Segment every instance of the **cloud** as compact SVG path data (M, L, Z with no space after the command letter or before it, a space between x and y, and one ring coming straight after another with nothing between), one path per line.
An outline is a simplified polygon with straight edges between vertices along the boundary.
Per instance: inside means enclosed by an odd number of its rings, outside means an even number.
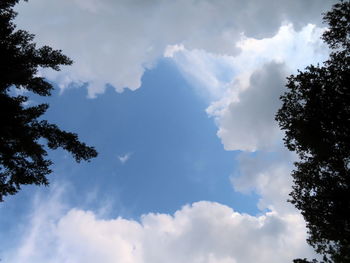
M176 45L174 46L168 46L165 52L165 57L171 57L184 77L196 90L199 95L206 99L208 103L228 97L228 92L229 88L228 85L234 78L238 74L234 64L234 57L225 55L219 55L196 49L192 50L188 50L183 45L181 49ZM168 56L170 52L172 56Z
M212 54L202 50L190 50L183 48L172 48L172 58L184 76L195 87L197 92L207 99L209 106L207 110L208 114L214 117L218 127L218 134L226 150L242 150L247 151L266 150L270 151L279 146L283 135L279 129L274 119L275 114L280 105L279 97L285 90L286 77L298 69L302 69L312 63L318 63L324 61L328 54L328 50L320 39L323 29L310 24L304 27L300 31L296 31L292 24L281 26L276 35L269 38L260 39L250 38L243 36L236 44L241 50L240 54L235 56L220 55Z
M130 153L125 153L127 154L120 155L118 156L118 160L123 164L127 162L130 158L132 154Z
M236 45L242 50L237 56L215 55L202 50L174 49L172 57L178 67L185 77L195 87L197 92L205 95L209 104L206 112L214 118L218 128L217 134L226 150L241 150L237 160L237 167L240 172L231 176L231 181L235 190L243 193L256 192L260 197L258 206L261 210L268 209L282 214L297 213L294 207L286 202L291 191L292 179L290 175L296 157L283 148L282 141L283 134L274 119L277 110L280 106L279 97L285 90L286 77L310 64L322 62L328 55L328 51L320 39L323 29L310 24L297 31L291 23L280 27L276 35L267 38L257 39L244 36Z
M249 80L249 87L239 94L239 101L231 102L221 113L218 122L219 129L217 134L221 139L226 150L236 150L255 151L259 149L265 150L271 147L275 143L281 143L282 135L274 119L275 113L280 106L279 97L283 91L286 74L285 65L273 62L265 65L260 69L255 71L251 76Z
M22 28L26 29L35 34L39 44L47 44L62 50L75 61L74 65L64 69L59 73L48 71L43 71L44 75L64 88L72 82L79 83L89 83L88 90L91 97L103 92L107 83L111 84L120 93L125 87L134 90L140 87L142 75L146 69L151 69L162 55L168 45L184 45L188 50L201 49L214 54L236 55L239 50L235 43L241 39L242 33L246 36L260 39L270 37L276 33L281 25L286 22L293 23L298 29L310 22L319 24L322 11L327 10L333 1L310 0L306 1L301 0L261 1L256 0L244 1L219 0L214 2L205 0L150 1L136 0L131 1L93 0L84 1L76 0L49 1L45 0L33 0L27 3L23 3L17 8L20 14L16 23Z
M261 210L269 209L267 210L277 211L281 214L298 213L293 205L292 205L286 201L290 198L289 194L292 190L292 178L290 175L293 168L293 163L297 158L295 154L284 148L274 150L274 152L262 152L260 151L255 153L243 152L239 154L237 158L239 170L239 172L231 176L231 182L235 190L236 191L247 194L253 192L257 193L260 197L258 204L258 208Z
M322 62L328 56L328 50L320 39L323 29L310 24L302 28L299 32L295 31L293 25L289 24L280 28L276 35L270 38L256 39L243 36L236 44L242 51L238 56L215 55L201 50L174 49L172 57L178 67L188 81L192 83L198 92L206 97L210 105L207 109L208 114L214 117L218 127L218 134L226 150L242 150L247 151L266 150L270 151L279 146L283 135L279 129L274 119L275 114L280 105L279 97L285 90L286 77L298 69L302 69L312 63Z
M310 24L297 31L291 23L280 27L276 35L268 38L257 39L244 36L236 44L241 50L240 55L232 56L216 55L200 50L188 50L184 48L175 51L172 55L173 60L186 78L195 87L197 92L205 94L208 101L207 113L213 117L218 127L217 134L226 150L241 150L237 163L240 173L231 176L231 181L235 190L244 193L255 192L261 197L258 206L261 210L267 209L279 211L279 213L296 213L295 208L286 202L291 191L292 180L290 174L296 157L285 150L282 144L283 133L279 128L274 117L280 105L279 97L285 90L286 77L310 64L324 61L328 55L328 50L320 39L323 29Z
M151 213L143 215L139 221L121 218L109 219L102 219L97 217L94 212L77 209L62 210L62 205L57 197L36 204L36 208L33 213L26 233L18 246L6 251L3 258L4 262L43 262L55 263L82 262L145 263L149 262L156 263L236 263L255 262L258 258L260 263L269 262L289 262L297 256L312 256L311 249L305 244L305 226L300 214L280 214L274 211L257 216L253 216L238 213L226 206L213 202L199 202L184 206L172 215Z

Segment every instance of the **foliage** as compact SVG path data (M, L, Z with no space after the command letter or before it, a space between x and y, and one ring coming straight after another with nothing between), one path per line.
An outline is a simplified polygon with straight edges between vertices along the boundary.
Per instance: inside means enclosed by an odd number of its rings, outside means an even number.
M77 162L95 157L97 153L94 149L79 141L76 134L60 130L57 126L40 118L48 108L47 103L29 107L25 106L29 97L21 95L14 95L13 90L23 89L42 96L50 96L53 86L42 77L38 76L38 68L51 68L55 70L60 70L60 65L69 65L73 62L59 51L47 46L37 48L33 42L34 36L23 30L18 30L12 21L17 14L13 11L13 7L20 0L1 0L0 6L0 84L0 201L3 201L3 196L15 194L24 185L28 184L47 185L48 181L46 176L52 172L49 167L53 162L47 158L47 148L56 149L60 147L68 151L73 155Z
M293 260L293 263L316 263L319 262L315 259L311 260L313 261L308 261L305 257L304 259L297 259Z
M341 1L333 6L332 10L324 14L324 21L328 23L328 29L322 37L332 50L330 57L322 66L308 66L303 72L299 70L297 75L290 75L286 86L288 90L281 98L283 104L277 113L276 118L281 128L285 133L285 144L289 150L294 151L299 155L300 161L295 163L296 167L292 173L294 184L290 201L300 210L306 221L309 235L307 242L315 248L316 252L323 255L323 262L350 262L350 148L350 1ZM308 262L310 261L298 259L293 262Z

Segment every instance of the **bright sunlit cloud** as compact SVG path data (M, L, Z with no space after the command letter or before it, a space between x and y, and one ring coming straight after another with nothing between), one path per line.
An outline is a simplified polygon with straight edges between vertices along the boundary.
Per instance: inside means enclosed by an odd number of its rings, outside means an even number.
M323 29L310 24L295 32L293 25L289 24L280 27L276 35L269 38L260 39L248 38L244 36L236 44L242 52L235 56L226 56L212 54L201 50L188 50L183 47L179 49L175 47L171 49L173 59L180 70L200 94L205 94L210 105L207 109L208 114L214 118L218 126L218 135L226 150L243 150L247 151L266 150L272 150L281 144L283 135L280 131L274 119L275 114L280 105L279 97L284 91L284 87L287 76L293 73L298 69L304 69L307 65L321 63L328 56L328 50L320 39Z
M27 230L16 251L5 251L4 261L10 263L20 262L53 263L83 262L144 263L150 262L157 263L167 262L172 263L201 263L252 262L259 258L260 263L270 262L277 263L290 261L296 256L312 256L312 250L305 245L305 225L300 214L281 214L276 211L269 212L256 216L237 213L231 207L212 202L198 202L191 205L186 205L172 215L151 213L143 215L139 221L121 218L107 219L99 219L94 212L77 209L64 210L59 195L54 193L52 198L47 201L36 202Z

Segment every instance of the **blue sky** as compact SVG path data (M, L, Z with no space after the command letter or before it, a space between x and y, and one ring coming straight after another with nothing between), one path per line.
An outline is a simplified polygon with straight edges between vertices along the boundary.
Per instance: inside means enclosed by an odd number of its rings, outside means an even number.
M203 200L216 201L233 207L240 212L255 214L260 211L256 208L257 197L253 194L247 195L235 192L229 181L229 176L239 173L235 161L236 152L225 151L216 133L216 126L212 119L205 113L206 101L198 96L195 91L183 78L171 60L163 58L155 68L146 72L142 80L142 89L117 93L111 87L94 99L87 99L86 88L71 88L60 94L57 88L51 98L32 97L33 102L47 102L51 105L45 117L63 129L77 133L81 139L98 150L99 156L88 163L76 163L69 154L62 150L49 152L55 163L53 167L54 173L49 177L51 184L69 183L73 191L67 193L71 202L85 206L95 205L106 199L115 204L117 211L113 212L128 217L137 218L141 215L150 211L160 213L173 213L184 204ZM48 191L37 187L31 188L22 195L33 195L33 191ZM84 201L90 193L96 194L90 204ZM117 157L129 155L129 157L124 163Z
M52 176L53 182L63 180L69 181L76 188L77 198L82 197L92 191L97 191L96 199L114 196L130 214L125 216L138 217L142 214L150 211L162 213L173 213L184 204L202 200L216 201L235 207L238 211L254 214L258 212L255 204L257 199L234 192L228 177L235 172L235 152L229 152L224 150L216 133L215 123L205 114L206 102L197 96L193 88L185 81L171 61L164 59L153 69L145 72L142 81L142 87L136 91L127 91L117 94L111 87L95 99L87 99L86 89L79 88L66 90L62 95L57 94L49 100L51 107L46 117L65 129L79 134L81 139L96 147L99 153L98 157L88 164L77 164L63 152L54 154L57 158L55 170L58 175ZM130 154L129 159L123 164L117 157Z
M250 6L244 1L164 1L148 3L141 1L62 1L49 3L43 0L33 0L20 4L17 24L37 35L36 41L61 49L75 61L73 66L63 68L60 72L40 71L56 88L52 96L47 98L31 96L31 103L49 102L50 107L44 118L66 130L77 133L82 141L95 147L100 155L88 163L75 163L71 156L62 150L49 152L54 164L49 187L26 186L15 196L8 197L0 205L0 242L4 244L0 256L5 262L117 262L136 263L151 262L246 263L259 258L261 262L289 262L296 257L314 256L312 250L305 242L306 234L305 224L299 213L286 201L291 188L290 173L295 156L283 147L282 134L274 120L274 114L280 104L278 97L283 93L286 76L310 64L323 61L328 53L319 38L324 29L320 21L320 13L330 6L333 1L283 1L276 7L271 0L264 3L252 0Z
M258 199L255 193L243 194L235 191L230 183L230 175L239 174L235 160L238 152L225 151L216 133L215 123L206 113L207 101L197 95L195 89L188 84L170 59L162 59L153 70L146 71L142 79L142 87L136 91L127 91L118 94L110 87L95 99L87 99L87 89L74 87L67 89L61 95L57 88L50 98L31 97L32 103L48 102L51 106L44 118L58 125L63 129L77 133L82 141L94 146L100 155L89 163L76 163L69 154L62 150L49 152L54 164L52 168L54 172L49 177L51 185L58 186L62 184L69 188L63 197L69 206L97 211L108 202L109 208L102 217L110 218L121 216L138 220L141 215L148 212L172 214L183 205L204 200L222 203L232 207L237 211L254 215L261 212L255 205ZM15 232L18 225L25 224L28 207L33 195L50 196L50 189L30 186L24 188L20 195L8 197L1 207L3 212L12 216L1 217L1 233ZM130 155L124 163L117 157ZM17 217L16 224L10 222Z

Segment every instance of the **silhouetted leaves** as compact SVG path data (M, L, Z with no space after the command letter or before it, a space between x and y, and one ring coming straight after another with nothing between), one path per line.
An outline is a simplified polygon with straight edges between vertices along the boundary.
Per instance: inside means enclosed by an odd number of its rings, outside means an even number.
M47 103L29 107L25 106L28 101L28 97L11 93L11 89L24 89L42 96L49 96L53 88L51 84L37 74L39 68L51 68L58 71L61 65L69 65L73 62L59 51L47 46L37 48L33 40L35 36L23 30L15 30L15 26L12 21L16 15L12 8L19 0L1 0L0 7L0 114L0 201L3 201L3 197L10 194L15 194L24 184L48 185L46 176L52 172L49 167L53 162L47 158L47 148L53 149L62 148L70 152L78 162L82 160L88 160L97 156L97 152L92 148L79 141L76 134L60 130L57 126L39 118L43 115L48 108Z
M297 152L301 160L295 163L296 168L292 173L294 183L291 202L300 210L306 221L309 235L308 243L314 247L317 253L323 255L324 262L350 262L350 123L350 2L343 1L334 5L331 11L325 14L324 19L329 25L328 30L323 34L323 38L332 50L330 57L322 66L310 66L296 75L290 75L286 86L288 90L281 98L283 105L275 117L280 126L285 132L285 144L289 150ZM298 259L293 262L308 262L310 261Z

